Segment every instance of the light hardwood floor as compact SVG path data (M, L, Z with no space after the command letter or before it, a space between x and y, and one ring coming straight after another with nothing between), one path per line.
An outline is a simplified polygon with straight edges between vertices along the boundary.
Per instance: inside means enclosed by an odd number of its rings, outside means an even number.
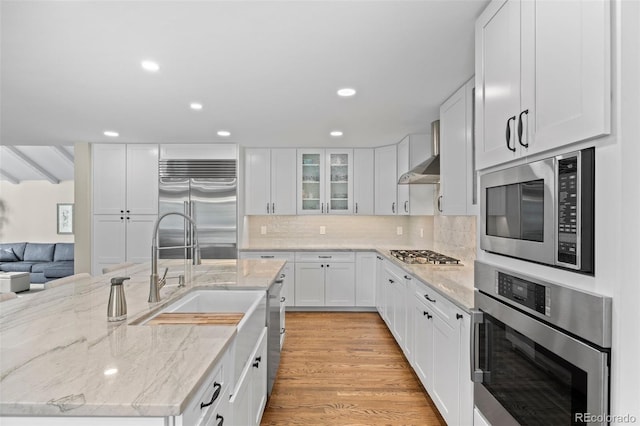
M422 387L382 319L375 313L293 312L286 314L286 338L277 379L262 420L263 425L446 425L433 403Z

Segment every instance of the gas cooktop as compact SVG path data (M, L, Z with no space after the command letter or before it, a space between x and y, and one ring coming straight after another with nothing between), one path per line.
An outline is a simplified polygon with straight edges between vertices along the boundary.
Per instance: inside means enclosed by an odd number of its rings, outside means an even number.
M431 250L390 250L391 255L408 264L459 264L459 260Z

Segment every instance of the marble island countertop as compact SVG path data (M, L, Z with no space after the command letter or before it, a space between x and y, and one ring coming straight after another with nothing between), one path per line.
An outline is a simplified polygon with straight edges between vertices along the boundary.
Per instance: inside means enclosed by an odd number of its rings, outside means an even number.
M137 320L146 316L195 288L266 290L278 276L285 262L276 260L227 260L203 261L202 265L194 266L180 261L161 261L159 270L169 266L167 285L161 290L162 301L156 304L148 304L150 265L140 265L101 276L86 278L32 295L4 302L0 306L0 415L77 416L174 416L182 413L188 401L229 345L236 333L235 327L178 325L166 326L131 325ZM130 276L131 280L124 282L129 315L125 321L114 323L107 322L107 307L110 289L109 281L112 276ZM177 288L178 274L185 274L185 287Z
M421 246L397 245L389 246L373 242L369 243L355 242L336 242L320 243L311 241L289 240L284 239L243 246L241 250L245 252L292 251L375 251L424 283L432 287L459 307L468 312L474 307L474 270L473 261L464 261L459 265L435 265L407 264L400 261L390 254L391 249L426 249Z

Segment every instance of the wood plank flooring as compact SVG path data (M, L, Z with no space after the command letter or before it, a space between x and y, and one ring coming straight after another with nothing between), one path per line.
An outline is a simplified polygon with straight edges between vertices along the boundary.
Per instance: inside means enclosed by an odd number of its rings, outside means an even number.
M446 424L423 388L385 324L377 313L287 312L286 317L286 337L277 378L261 423L263 425L435 425L441 426Z

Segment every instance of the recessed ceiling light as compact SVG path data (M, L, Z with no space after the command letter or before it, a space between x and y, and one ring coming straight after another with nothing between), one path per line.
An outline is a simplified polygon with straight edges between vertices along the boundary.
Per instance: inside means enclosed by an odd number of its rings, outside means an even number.
M221 130L217 132L217 135L223 137L228 137L232 134L228 131L224 130Z
M339 137L343 136L343 132L342 131L334 130L336 131L331 131L330 134L333 137Z
M115 131L105 131L102 133L106 136L111 137L118 137L119 135L119 133Z
M151 72L156 72L159 70L159 66L156 62L148 60L146 60L141 62L141 65L144 70Z
M342 88L337 91L337 94L342 97L350 97L355 95L356 94L356 90L352 88Z
M195 102L190 104L190 108L194 110L201 110L203 109L203 105L200 103L195 103Z

